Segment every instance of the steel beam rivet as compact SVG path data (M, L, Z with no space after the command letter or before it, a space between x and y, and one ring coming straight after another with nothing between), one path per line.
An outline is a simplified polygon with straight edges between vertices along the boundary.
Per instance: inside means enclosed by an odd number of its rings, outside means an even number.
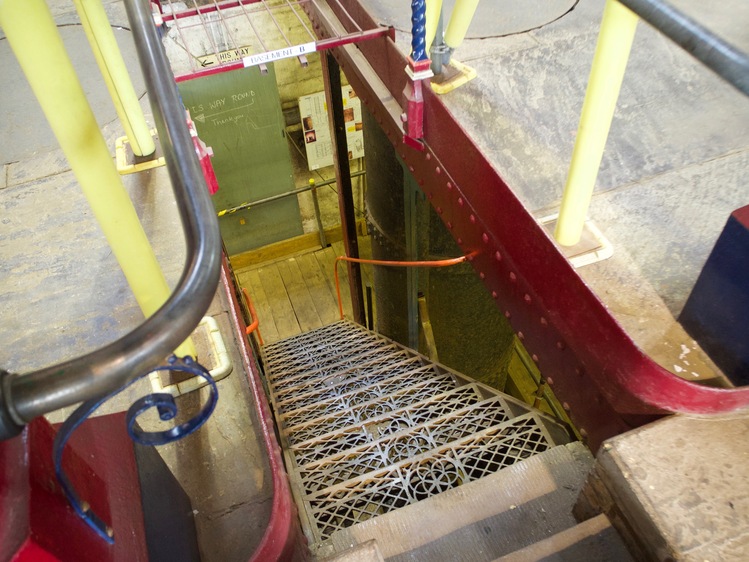
M505 316L505 317L509 319L512 316L510 311L509 310L504 312Z
M448 181L446 185L448 190L452 190L453 186L453 184L452 183Z
M502 256L500 252L498 251L495 252L495 257L496 261L500 261L502 260Z
M556 346L559 350L563 350L565 347L564 343L562 341L558 341L556 344Z
M570 405L566 402L565 401L562 405L562 406L565 411L569 411L570 409Z
M464 201L462 197L459 197L457 203L458 201L458 205L462 207L464 205Z
M437 207L437 209L436 209L438 214L442 214L443 213L443 209L441 207Z
M430 191L427 195L428 199L431 200L433 199L433 195Z
M405 160L406 158L406 157L405 153L401 153L401 155L400 153L401 159Z
M453 228L453 224L449 221L448 220L447 225L448 229L452 229Z
M440 167L439 166L435 168L435 173L438 174L438 175L442 173L442 171Z
M431 160L432 156L430 155L432 154L427 152L425 156L426 160Z
M532 355L532 360L536 363L540 362L539 361L539 357L535 354Z
M409 171L413 173L415 170L413 166L409 166Z
M479 275L482 280L486 279L485 278L485 276L484 272L480 272Z
M457 241L458 245L462 245L463 243L462 238L458 238Z
M526 293L524 296L524 301L528 304L529 304L533 301L532 300L530 295Z
M471 214L469 218L470 222L475 224L476 220L476 219L475 215Z
M511 281L512 282L516 282L517 278L516 274L514 272L510 272L509 277Z
M525 338L525 337L522 331L517 333L519 340L523 341Z
M496 291L492 291L491 295L493 299L497 299L498 297L498 295Z
M487 244L489 241L489 237L487 233L483 233L482 235L482 239L485 244Z
M555 383L554 382L553 378L549 377L547 377L546 380L547 384L551 386Z
M467 255L467 260L470 262L474 261L474 257L473 255L469 255L468 257Z
M587 431L583 428L580 428L579 431L580 434L583 439L586 439L588 435Z
M548 326L548 323L545 317L541 317L540 320L541 325L545 327Z

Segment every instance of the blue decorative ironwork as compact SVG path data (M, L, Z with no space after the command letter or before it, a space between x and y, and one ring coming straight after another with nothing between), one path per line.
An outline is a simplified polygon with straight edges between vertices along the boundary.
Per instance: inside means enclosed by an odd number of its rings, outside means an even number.
M411 42L412 50L411 57L415 62L428 59L426 51L426 0L412 0L411 6L412 10L412 38Z
M178 409L172 394L162 393L150 394L136 401L128 410L126 417L126 424L129 435L135 442L146 445L163 445L180 439L192 433L205 423L215 409L218 398L218 391L215 382L208 371L201 365L188 356L181 359L171 355L166 364L141 375L119 389L101 398L89 400L77 408L61 426L54 440L53 455L56 476L65 495L76 513L104 540L111 545L114 541L114 532L105 522L92 511L89 505L81 500L62 468L62 459L64 447L72 434L90 415L104 403L153 371L175 371L187 373L204 378L209 383L210 393L208 401L198 414L189 420L168 430L157 432L145 432L136 425L137 416L152 407L157 407L161 421L168 421L174 418Z

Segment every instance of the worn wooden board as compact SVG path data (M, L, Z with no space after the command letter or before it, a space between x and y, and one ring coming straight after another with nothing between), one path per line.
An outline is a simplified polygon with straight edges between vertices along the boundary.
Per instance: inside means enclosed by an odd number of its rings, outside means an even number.
M276 264L279 272L286 288L286 290L300 328L303 333L323 326L316 309L314 303L295 258L290 258Z
M301 330L288 295L277 265L271 264L259 269L258 273L267 298L273 309L273 316L278 333L278 339L284 339L299 334Z
M334 294L335 294L334 268L335 258L339 255L343 255L343 252L337 254L331 246L315 253L315 257L324 273ZM345 316L350 319L353 318L353 313L350 296L348 289L348 274L346 268L343 264L338 264L339 279L341 290L341 297Z
M337 307L335 294L328 282L327 278L314 254L308 253L296 257L296 261L304 277L305 282L312 298L318 314L323 325L326 325L339 319L335 309Z

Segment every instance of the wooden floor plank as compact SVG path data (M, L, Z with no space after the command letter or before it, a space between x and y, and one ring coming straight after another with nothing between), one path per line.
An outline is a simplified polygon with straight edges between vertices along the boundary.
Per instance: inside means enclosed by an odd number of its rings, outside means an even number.
M303 333L320 327L323 325L315 307L314 302L305 282L298 264L295 258L290 258L282 262L278 262L277 266L283 280L288 295L294 310L299 326Z
M277 264L272 264L258 269L258 273L269 302L272 306L274 320L278 333L279 339L284 339L301 333L301 330L288 295L282 278L279 271Z
M374 273L373 266L369 264L360 264L362 281L362 294L365 301L365 312L366 310L366 286L369 285L374 291ZM361 259L372 259L371 237L359 237L359 254ZM345 255L345 250L342 240L332 244L332 248L335 255ZM346 276L345 286L343 276L341 276L341 290L347 294L350 302L350 296L348 288L348 276ZM345 264L341 264L339 273L343 273L346 269ZM376 320L376 310L373 297L373 316ZM348 318L352 318L352 316L348 316L349 312L346 312Z
M264 340L269 343L280 339L278 333L275 323L272 303L268 298L262 285L257 269L237 271L237 279L240 285L248 290L259 319L259 329Z
M338 320L336 297L328 282L328 281L317 260L313 254L308 253L298 256L296 258L313 301L321 321L325 325Z
M332 247L329 247L315 252L315 256L328 281L334 296L335 294L335 288L333 264L335 263L335 259L338 255ZM341 291L341 297L345 316L349 319L353 319L353 312L348 285L348 276L345 264L339 264L338 268Z

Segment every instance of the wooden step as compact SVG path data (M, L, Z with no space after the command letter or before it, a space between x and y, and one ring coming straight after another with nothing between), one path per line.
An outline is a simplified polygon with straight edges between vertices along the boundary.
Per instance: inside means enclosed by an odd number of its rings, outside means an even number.
M584 561L607 562L634 562L622 539L604 514L600 514L575 526L507 555L498 558L495 562L575 562Z

